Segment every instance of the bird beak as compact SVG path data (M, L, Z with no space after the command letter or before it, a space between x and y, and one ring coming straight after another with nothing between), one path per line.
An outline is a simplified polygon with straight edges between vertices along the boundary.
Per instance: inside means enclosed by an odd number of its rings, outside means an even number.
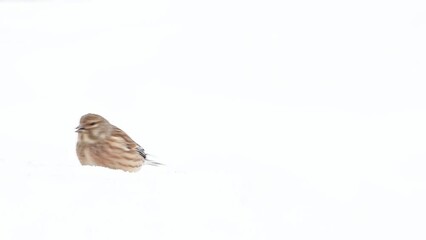
M74 132L80 132L86 129L83 128L85 127L83 127L80 125L76 127L76 131Z

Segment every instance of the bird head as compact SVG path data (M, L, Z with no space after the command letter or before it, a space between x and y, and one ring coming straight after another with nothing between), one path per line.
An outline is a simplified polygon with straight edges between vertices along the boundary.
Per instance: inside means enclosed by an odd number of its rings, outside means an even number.
M102 116L95 114L90 113L85 115L81 117L79 126L76 127L76 132L78 132L79 136L83 136L87 135L86 140L88 136L92 140L103 138L108 134L111 127L110 123L104 118Z

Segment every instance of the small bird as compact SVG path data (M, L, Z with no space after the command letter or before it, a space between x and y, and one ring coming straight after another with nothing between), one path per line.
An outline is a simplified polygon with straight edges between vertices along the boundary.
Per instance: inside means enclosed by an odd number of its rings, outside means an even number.
M135 142L123 131L110 123L100 115L89 113L81 117L80 124L76 129L78 135L77 148L76 146L77 155L82 165L88 165L99 166L131 172L135 172L139 170L143 164L156 165L154 166L161 165L160 163L147 159L147 155L142 147Z

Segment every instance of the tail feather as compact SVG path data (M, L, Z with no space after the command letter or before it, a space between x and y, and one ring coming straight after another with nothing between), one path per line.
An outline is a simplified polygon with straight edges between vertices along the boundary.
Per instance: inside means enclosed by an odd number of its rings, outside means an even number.
M148 165L155 166L160 166L165 164L163 164L149 159L145 159L144 163Z

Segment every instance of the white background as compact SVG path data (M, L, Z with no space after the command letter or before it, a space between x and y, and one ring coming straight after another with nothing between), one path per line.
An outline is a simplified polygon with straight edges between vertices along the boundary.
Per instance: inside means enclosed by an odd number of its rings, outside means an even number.
M159 0L155 1L16 1L0 1L0 239L353 239L425 239L426 211L426 94L426 4L422 1L307 1L176 1ZM146 166L135 174L95 167L81 167L75 154L76 135L74 131L80 116L89 112L100 114L124 130L165 166L158 168Z

